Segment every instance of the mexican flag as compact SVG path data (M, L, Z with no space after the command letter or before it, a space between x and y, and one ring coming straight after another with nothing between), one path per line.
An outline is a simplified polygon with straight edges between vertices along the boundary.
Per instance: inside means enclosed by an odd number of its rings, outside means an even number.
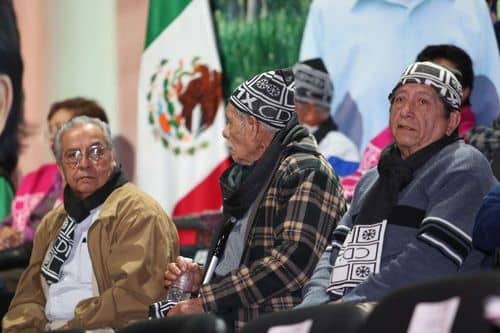
M189 215L221 209L222 199L218 181L220 175L229 164L228 154L222 134L225 123L222 95L221 67L216 46L213 24L208 0L177 0L173 1L151 0L150 5L145 49L141 61L138 103L138 139L136 159L137 185L157 199L171 216Z

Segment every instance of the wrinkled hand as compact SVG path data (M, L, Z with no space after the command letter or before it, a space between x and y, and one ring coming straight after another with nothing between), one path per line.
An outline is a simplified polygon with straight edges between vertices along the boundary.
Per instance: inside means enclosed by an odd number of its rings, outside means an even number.
M204 310L201 302L201 298L197 297L197 298L190 299L179 302L174 308L170 309L167 316L179 315L186 314L191 314L204 312Z
M0 228L0 250L4 250L9 248L13 248L19 246L23 244L23 234L19 231L7 226L3 226L1 227Z
M179 256L176 258L176 262L170 263L167 266L164 276L165 280L164 281L165 287L170 287L180 276L183 272L188 271L192 272L193 277L193 281L191 293L197 293L201 284L202 280L202 271L200 266L196 263L192 263L184 261L183 257Z

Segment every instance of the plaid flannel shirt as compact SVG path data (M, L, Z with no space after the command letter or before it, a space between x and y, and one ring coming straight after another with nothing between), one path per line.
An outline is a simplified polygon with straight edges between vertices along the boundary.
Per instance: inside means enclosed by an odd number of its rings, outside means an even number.
M290 145L296 145L311 152L296 152L284 158L271 180L270 184L255 212L254 218L249 221L245 247L239 267L227 276L202 286L200 293L205 311L210 311L233 318L236 331L240 330L245 323L264 313L289 309L301 301L301 290L305 283L311 276L317 262L330 240L332 231L346 210L346 205L338 178L324 157L316 153L317 144L310 135L298 142L289 137L284 140Z
M484 154L488 160L492 160L495 154L500 151L500 117L497 117L490 127L486 126L480 126L473 128L465 133L464 137L467 143L468 143L476 148Z

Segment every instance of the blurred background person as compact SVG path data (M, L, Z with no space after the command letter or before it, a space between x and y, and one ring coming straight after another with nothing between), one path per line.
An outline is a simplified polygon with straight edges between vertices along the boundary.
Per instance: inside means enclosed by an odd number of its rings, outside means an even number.
M355 172L359 164L359 153L357 147L348 137L338 130L338 127L330 113L330 107L334 93L334 88L323 62L320 58L316 58L303 61L293 66L295 91L295 110L298 116L298 121L307 128L315 138L318 144L318 151L323 154L328 161L332 166L339 177L343 177Z
M498 47L500 53L500 20L498 20L498 4L497 0L486 0L488 5L490 9L490 13L497 41Z
M492 122L491 126L478 126L473 128L468 131L465 135L467 142L482 152L490 162L494 159L494 157L498 155L500 151L500 116Z
M21 145L20 140L23 135L23 94L22 87L23 63L20 52L19 36L16 19L11 0L0 1L0 112L0 221L9 213L14 191L14 175L17 166Z
M332 104L331 112L340 130L350 137L362 151L371 139L386 127L388 117L386 93L392 88L392 84L399 76L399 69L405 67L414 60L415 55L428 45L441 44L453 44L465 50L472 59L474 66L474 90L471 96L471 103L478 125L489 125L500 112L500 59L487 4L483 1L458 0L452 1L433 0L349 1L313 0L311 4L301 46L300 59L322 58L335 86L336 97Z

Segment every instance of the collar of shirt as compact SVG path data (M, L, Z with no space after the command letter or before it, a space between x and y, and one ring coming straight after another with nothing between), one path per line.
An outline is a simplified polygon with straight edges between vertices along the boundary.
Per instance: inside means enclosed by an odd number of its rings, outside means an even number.
M355 10L355 7L359 8L363 3L367 4L368 3L372 3L378 1L378 2L382 2L388 5L392 5L404 7L410 10L410 11L417 7L422 3L428 1L432 1L430 0L374 0L352 0L351 3L351 10ZM448 0L451 1L456 1L454 0Z

